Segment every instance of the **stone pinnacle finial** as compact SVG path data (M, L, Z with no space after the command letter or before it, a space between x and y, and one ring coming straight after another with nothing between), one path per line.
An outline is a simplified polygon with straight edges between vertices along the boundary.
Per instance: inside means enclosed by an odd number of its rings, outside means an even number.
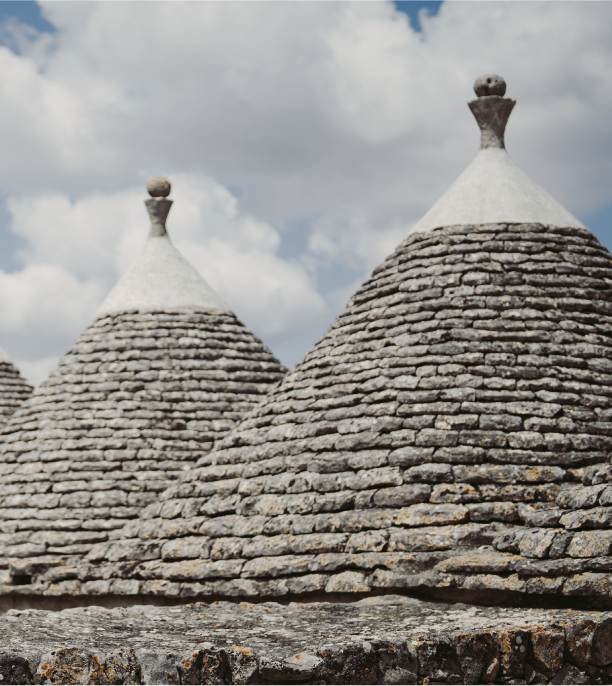
M151 197L155 198L158 197L166 197L170 194L171 188L171 184L166 178L162 177L155 177L149 181L147 185L147 189Z
M493 95L504 97L506 90L506 82L501 76L494 74L488 74L478 77L474 83L474 91L478 97L483 97Z
M477 78L474 84L474 89L479 99L467 103L474 115L481 130L481 149L490 148L505 148L504 139L504 132L510 115L515 104L514 100L503 97L506 91L506 83L502 77L494 74L487 74Z
M167 236L166 224L166 220L173 202L173 201L167 198L171 189L171 185L169 181L162 177L156 177L148 182L147 189L151 197L144 202L146 206L151 220L151 224L150 237Z

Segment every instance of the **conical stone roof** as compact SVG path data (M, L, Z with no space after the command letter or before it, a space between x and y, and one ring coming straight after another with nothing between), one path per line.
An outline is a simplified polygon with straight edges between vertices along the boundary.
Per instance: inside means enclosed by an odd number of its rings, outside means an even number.
M585 467L606 462L612 446L610 412L612 388L612 257L583 225L516 167L505 151L502 133L515 101L504 98L505 82L491 75L476 82L477 100L469 103L482 131L481 151L470 168L351 299L328 332L277 388L210 452L123 531L124 539L99 546L89 553L90 568L79 570L83 593L102 584L106 593L124 587L147 595L204 596L293 596L423 588L442 595L464 592L457 576L442 569L446 558L494 552L492 541L509 533L529 515L554 507L556 496L580 482ZM495 197L503 198L501 215Z
M7 353L0 347L0 427L5 424L10 417L32 393L33 387L22 376Z
M214 441L228 432L282 377L285 370L268 349L240 322L231 310L172 245L164 226L172 201L165 198L170 189L168 181L156 179L148 185L152 198L145 202L153 224L145 248L102 304L93 323L86 329L42 385L4 427L0 449L0 541L5 580L30 586L31 577L88 552L94 544L115 538L123 526L212 448Z
M420 223L356 293L323 338L270 395L206 455L123 530L123 539L101 543L88 554L89 565L54 570L40 578L48 593L121 593L183 597L241 596L266 597L354 593L421 587L442 595L462 592L456 576L440 569L447 558L492 551L492 541L511 532L530 513L553 507L557 494L578 483L586 466L605 463L612 445L608 415L612 393L612 368L606 359L612 356L612 258L593 235L536 184L517 171L506 158L502 133L514 102L504 98L505 84L496 76L476 81L478 99L469 104L482 130L481 157L493 148L491 173L480 176L483 202L461 203L454 221L452 192L436 206L444 219ZM488 199L509 191L518 175L522 184L515 198L520 214L508 203L505 221Z

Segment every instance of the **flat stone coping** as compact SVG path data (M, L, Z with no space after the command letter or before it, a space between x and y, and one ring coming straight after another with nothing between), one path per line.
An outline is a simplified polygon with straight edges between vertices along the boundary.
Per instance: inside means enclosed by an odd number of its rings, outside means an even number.
M0 617L0 683L89 683L160 684L259 683L406 684L457 683L556 684L607 683L612 672L612 613L561 609L499 608L428 602L397 595L369 597L352 603L234 603L225 601L169 607L137 606L110 609L94 606L57 611L11 610Z

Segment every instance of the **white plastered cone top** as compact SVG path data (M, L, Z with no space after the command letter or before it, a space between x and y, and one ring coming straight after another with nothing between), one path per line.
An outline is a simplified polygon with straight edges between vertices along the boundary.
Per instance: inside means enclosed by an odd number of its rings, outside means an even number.
M504 131L515 101L502 97L505 92L505 83L499 76L487 75L478 79L475 85L479 98L468 103L481 129L481 147L476 157L460 176L424 216L416 224L409 233L427 231L446 226L496 224L539 224L563 228L587 228L538 184L519 168L506 151L504 141ZM487 78L496 81L488 84L484 83Z
M231 309L177 249L172 243L168 235L165 224L172 202L165 197L153 197L145 201L152 223L148 239L142 251L107 296L96 313L96 317L118 314L131 311L144 312L189 310L231 312Z

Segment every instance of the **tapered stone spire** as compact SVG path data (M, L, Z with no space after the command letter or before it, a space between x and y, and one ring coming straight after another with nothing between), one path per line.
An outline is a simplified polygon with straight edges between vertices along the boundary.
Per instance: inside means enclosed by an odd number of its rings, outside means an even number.
M481 150L489 148L505 148L504 137L506 126L511 113L516 103L514 100L504 98L506 83L499 75L486 75L478 78L474 85L474 89L479 99L467 103L474 115L481 130Z
M151 222L149 237L142 252L111 291L98 310L97 316L112 315L128 311L149 312L164 310L181 310L231 312L229 307L173 245L166 230L166 223L173 201L167 198L171 189L170 182L160 177L149 182L148 189L151 198L145 201Z

